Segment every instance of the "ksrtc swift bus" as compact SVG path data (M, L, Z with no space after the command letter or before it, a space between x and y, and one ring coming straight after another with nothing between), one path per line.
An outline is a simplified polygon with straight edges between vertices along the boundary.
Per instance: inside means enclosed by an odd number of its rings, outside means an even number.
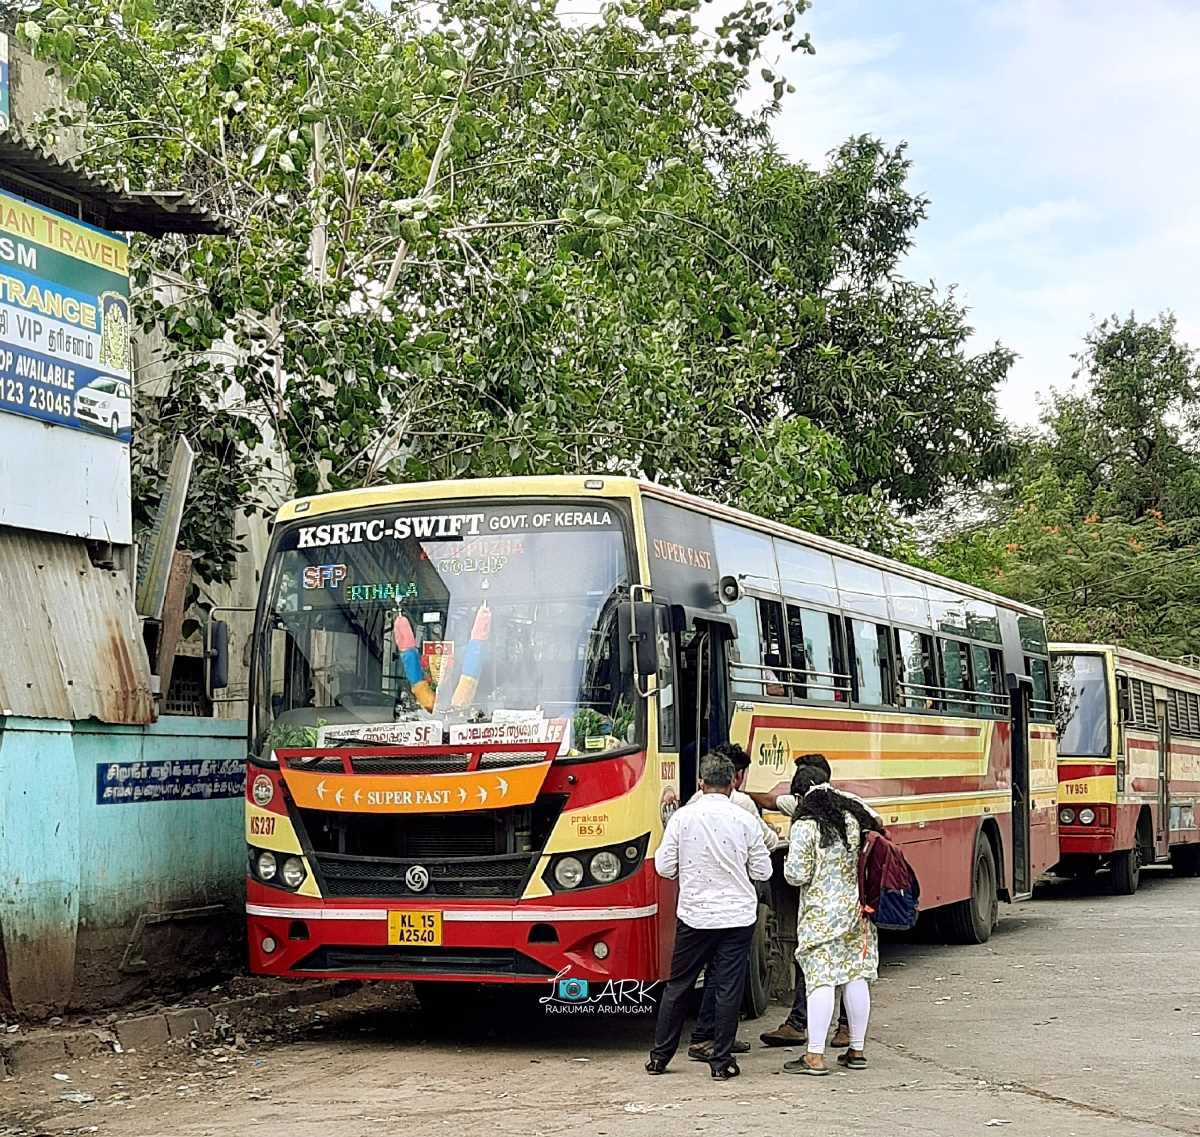
M958 937L979 943L993 930L999 898L1022 895L1057 856L1053 725L1036 719L1034 674L1049 667L1044 625L1037 611L855 549L657 486L623 478L543 477L392 486L301 499L282 507L274 530L256 619L245 831L250 965L258 974L412 979L427 998L450 982L533 983L663 978L673 941L675 884L656 875L652 857L668 817L695 791L698 756L732 736L753 753L750 789L785 787L796 755L826 752L838 782L874 801L920 874L925 905L945 911ZM749 1005L757 1014L766 1004L770 966L793 933L792 892L779 880L763 899Z

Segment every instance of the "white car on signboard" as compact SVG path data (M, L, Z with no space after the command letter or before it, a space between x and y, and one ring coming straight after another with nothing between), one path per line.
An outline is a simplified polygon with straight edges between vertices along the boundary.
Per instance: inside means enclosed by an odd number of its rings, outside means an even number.
M132 409L130 384L126 381L110 377L100 377L77 393L75 399L75 414L77 418L98 426L116 436L132 426Z

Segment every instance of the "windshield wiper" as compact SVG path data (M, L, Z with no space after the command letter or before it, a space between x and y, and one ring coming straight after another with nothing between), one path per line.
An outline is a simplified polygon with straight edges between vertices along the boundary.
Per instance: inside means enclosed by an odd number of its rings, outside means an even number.
M403 744L394 742L357 736L339 736L333 739L326 739L323 748L332 749L345 745L358 745L376 747L383 747L402 748Z

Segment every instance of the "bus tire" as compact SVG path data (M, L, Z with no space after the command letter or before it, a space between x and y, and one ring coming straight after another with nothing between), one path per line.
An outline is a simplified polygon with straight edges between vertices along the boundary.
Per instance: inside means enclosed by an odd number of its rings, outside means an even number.
M999 899L995 858L988 838L981 830L976 837L971 865L971 897L948 907L943 925L950 940L957 943L979 945L987 942L997 921Z
M1190 845L1178 846L1171 851L1171 861L1173 873L1176 877L1187 878L1200 876L1200 845L1192 844Z
M1132 849L1114 854L1111 860L1111 890L1114 895L1134 895L1139 888L1142 857L1140 841L1136 841Z
M742 1006L742 1015L747 1019L756 1019L763 1015L770 1003L770 988L774 964L774 922L772 910L769 905L759 902L756 925L750 949L749 966Z

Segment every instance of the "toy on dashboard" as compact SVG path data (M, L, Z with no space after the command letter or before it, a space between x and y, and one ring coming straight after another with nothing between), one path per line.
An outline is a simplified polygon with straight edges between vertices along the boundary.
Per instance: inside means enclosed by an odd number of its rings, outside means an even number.
M473 622L470 641L464 653L460 674L453 696L452 707L456 709L462 709L472 701L476 693L482 668L484 647L490 635L492 614L485 600L478 609Z
M430 712L434 709L436 696L433 686L425 676L421 655L411 623L404 615L400 614L395 619L393 629L394 640L400 655L405 675L414 697L423 710Z

